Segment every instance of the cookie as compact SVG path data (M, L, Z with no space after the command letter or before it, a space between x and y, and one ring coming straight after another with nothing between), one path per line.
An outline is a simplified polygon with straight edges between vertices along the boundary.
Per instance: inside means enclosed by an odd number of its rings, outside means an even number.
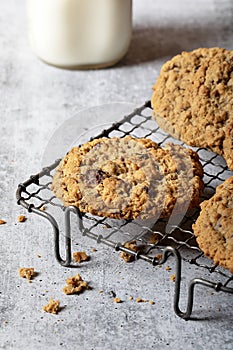
M91 141L79 147L75 147L63 158L55 172L52 183L52 189L57 197L63 202L65 206L74 205L82 212L95 215L119 219L152 218L167 217L173 213L185 213L189 207L197 206L203 189L203 170L196 152L178 145L168 144L162 149L158 144L148 139L137 139L130 136L122 138L102 138Z
M153 115L159 126L176 138L180 139L187 144L192 146L208 148L213 151L224 157L229 168L233 171L233 51L226 50L221 48L202 48L189 52L183 52L173 58L163 65L159 76L153 88L154 91L152 97L151 102L153 109Z
M201 212L196 222L193 226L194 233L197 238L197 242L200 248L204 253L207 256L214 260L215 265L220 265L225 268L228 268L232 274L233 272L233 196L233 175L223 183L217 187L215 195L201 204Z

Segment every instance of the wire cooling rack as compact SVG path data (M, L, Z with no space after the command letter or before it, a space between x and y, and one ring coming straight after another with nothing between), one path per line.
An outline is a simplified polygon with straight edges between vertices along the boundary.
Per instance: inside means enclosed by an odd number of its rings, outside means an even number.
M174 310L177 315L186 320L191 318L195 288L198 284L212 289L218 292L233 293L233 275L226 270L218 266L214 266L212 261L204 257L197 245L191 226L199 214L199 209L193 209L187 212L182 220L178 225L170 226L167 220L161 219L156 222L135 220L130 221L109 219L81 213L75 206L64 207L51 191L51 184L54 170L60 162L60 158L51 165L42 169L38 174L32 176L23 183L19 184L17 191L17 203L30 211L48 220L52 226L54 234L54 251L57 261L64 266L73 266L72 259L72 235L77 235L77 226L79 233L116 250L128 254L136 260L143 260L155 266L164 264L169 258L174 257L176 266L174 296ZM134 137L144 137L149 138L161 145L170 142L183 144L162 131L151 117L151 106L149 101L100 133L92 138L109 137L130 135ZM198 153L203 166L205 187L202 200L210 198L215 191L216 186L232 175L221 157L204 149L195 149ZM189 282L186 310L182 312L179 306L180 300L181 281L183 264L189 264L195 267L198 275ZM137 251L126 247L124 243L135 241L138 247ZM205 278L201 277L203 269Z

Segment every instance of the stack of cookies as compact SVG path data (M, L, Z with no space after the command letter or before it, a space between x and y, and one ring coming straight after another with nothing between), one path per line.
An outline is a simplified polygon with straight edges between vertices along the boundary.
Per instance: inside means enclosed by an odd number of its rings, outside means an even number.
M160 127L175 137L183 141L188 145L207 148L223 156L230 170L233 170L233 51L226 50L221 48L202 48L189 52L184 52L174 57L162 67L160 75L153 88L154 90L151 101L153 109L153 116ZM193 227L199 246L207 256L213 259L215 264L219 264L233 272L233 176L216 188L216 194L210 199L201 203L201 213Z

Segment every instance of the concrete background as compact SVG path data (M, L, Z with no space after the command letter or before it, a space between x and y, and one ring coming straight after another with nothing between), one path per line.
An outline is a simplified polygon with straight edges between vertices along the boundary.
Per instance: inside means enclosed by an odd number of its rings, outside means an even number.
M29 214L16 205L15 192L17 185L41 169L47 144L59 134L59 128L76 115L80 128L80 135L86 132L87 121L77 113L84 108L110 103L129 103L138 106L150 98L153 85L159 73L161 66L167 59L183 50L189 50L203 46L207 47L218 46L233 50L233 4L231 0L199 0L195 1L175 0L134 0L134 25L132 42L127 56L114 67L95 71L68 71L51 67L39 61L32 53L28 43L25 2L16 0L0 1L0 199L0 218L8 222L0 227L0 349L147 349L233 349L233 327L232 295L214 292L198 286L195 296L194 316L200 320L186 322L175 315L172 309L174 284L168 278L174 271L173 260L169 261L172 271L166 271L164 265L160 270L140 261L127 265L119 258L119 254L86 238L80 238L78 249L84 250L91 254L91 260L77 269L61 267L55 260L53 253L52 230L44 220ZM80 295L66 296L61 291L66 278L78 272L89 282L93 289ZM51 297L60 300L63 308L59 315L46 314L40 309ZM33 266L38 274L31 284L18 277L17 268L23 266ZM118 115L104 115L98 118L88 119L88 127L92 128L118 119ZM185 266L183 279L184 287L198 271ZM147 303L137 303L128 299L130 295L156 301L154 305ZM120 304L113 303L111 290L124 301ZM17 223L18 214L26 214L28 220L24 223ZM185 287L181 307L185 308L186 294ZM98 250L94 253L90 250L94 247ZM97 292L103 290L102 295Z

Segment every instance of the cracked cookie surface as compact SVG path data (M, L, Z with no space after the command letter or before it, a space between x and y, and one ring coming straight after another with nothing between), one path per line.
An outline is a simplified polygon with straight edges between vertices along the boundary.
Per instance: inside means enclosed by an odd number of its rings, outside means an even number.
M178 145L168 144L162 148L156 143L148 139L136 139L130 136L122 138L106 138L96 139L78 147L74 147L62 160L57 168L53 178L52 189L57 197L62 201L65 206L74 205L82 212L87 212L94 215L120 219L141 219L166 217L173 213L185 213L189 207L197 206L203 189L203 184L202 180L203 170L196 152Z
M233 51L226 50L221 48L201 48L190 52L184 52L174 57L163 65L159 76L153 88L154 91L152 97L151 102L153 109L153 116L161 128L162 128L173 136L183 141L188 145L208 148L224 157L229 168L233 171Z
M197 242L200 248L204 253L205 255L214 260L215 265L220 265L225 268L228 268L232 274L233 272L233 230L232 232L233 224L233 175L217 187L215 195L201 204L201 213L193 227L194 233L197 238Z

